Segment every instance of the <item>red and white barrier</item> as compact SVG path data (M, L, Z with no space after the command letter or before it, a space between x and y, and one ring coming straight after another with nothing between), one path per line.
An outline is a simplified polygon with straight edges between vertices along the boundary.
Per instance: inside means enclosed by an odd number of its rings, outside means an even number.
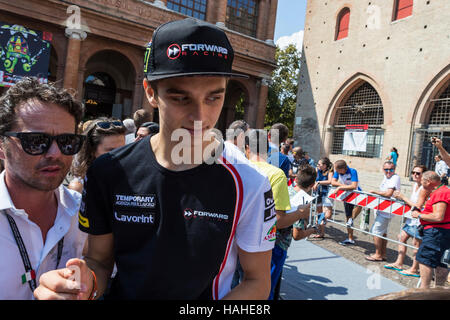
M403 202L395 200L391 200L387 198L354 190L350 191L339 190L335 194L335 189L331 189L328 195L329 198L334 200L341 201L355 205L375 210L378 210L386 213L390 213L402 216L406 213L411 211L411 207Z

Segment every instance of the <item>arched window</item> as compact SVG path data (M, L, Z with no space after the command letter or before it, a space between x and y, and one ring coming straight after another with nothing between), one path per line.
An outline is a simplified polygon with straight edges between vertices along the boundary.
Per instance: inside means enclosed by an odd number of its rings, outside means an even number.
M334 40L339 40L347 37L348 35L349 26L350 14L350 10L349 8L345 8L343 9L342 9L338 16L337 26L336 39Z
M382 128L384 121L384 117L382 101L374 88L369 83L364 82L338 107L339 109L336 115L337 120L333 128L333 135L332 154L339 154L370 158L380 158L382 150L384 132ZM343 150L344 133L347 125L368 125L367 136L366 152Z
M430 117L429 121L429 125L450 126L450 81L446 88L440 95L437 99L430 100L434 105Z
M397 20L402 19L404 18L412 15L413 5L413 0L395 0L394 15L394 21Z

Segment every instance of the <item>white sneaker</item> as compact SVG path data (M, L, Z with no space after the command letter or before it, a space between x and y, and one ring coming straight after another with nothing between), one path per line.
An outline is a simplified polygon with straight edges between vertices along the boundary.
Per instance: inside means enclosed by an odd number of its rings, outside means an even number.
M349 228L353 227L353 219L351 218L349 218L346 224L348 228L349 226Z
M347 239L341 242L338 242L342 245L355 244L355 241L353 240Z

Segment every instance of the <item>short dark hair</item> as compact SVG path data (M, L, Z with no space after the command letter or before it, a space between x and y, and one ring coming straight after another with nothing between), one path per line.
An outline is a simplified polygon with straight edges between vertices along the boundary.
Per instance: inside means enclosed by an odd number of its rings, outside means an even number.
M296 183L301 187L305 189L306 189L314 185L317 177L317 174L316 169L309 165L304 165L299 167L298 172L296 178Z
M141 126L137 129L139 130L139 128L143 128L147 128L150 134L155 134L159 132L160 127L158 123L152 122L146 122L140 125Z
M148 110L144 109L139 109L134 113L133 118L135 124L136 130L140 127L143 123L152 121L152 117L150 112Z
M347 169L348 167L345 161L343 160L338 160L333 164L335 164L335 168L338 170L343 169Z
M38 79L33 77L26 77L21 80L9 88L6 92L0 99L0 135L2 135L6 132L11 130L17 120L16 117L17 107L19 107L26 102L35 99L47 103L51 103L59 106L65 110L75 118L75 132L78 132L78 126L82 119L84 114L84 109L83 104L75 100L72 94L66 89L59 88L53 83L43 84L45 83L40 83Z
M235 130L241 129L244 133L245 132L249 129L249 127L248 123L243 120L235 120L229 125L228 129Z
M420 168L422 169L422 173L425 173L423 172L428 171L427 167L424 165L417 165L413 166L413 170L415 168Z
M286 138L287 140L289 134L289 130L287 126L281 123L276 123L271 126L270 132L271 138L275 136L278 136L279 140L278 139L279 143L286 141Z
M268 151L269 145L267 134L266 130L260 129L251 129L245 136L245 146L248 147L251 153L261 155L266 155Z

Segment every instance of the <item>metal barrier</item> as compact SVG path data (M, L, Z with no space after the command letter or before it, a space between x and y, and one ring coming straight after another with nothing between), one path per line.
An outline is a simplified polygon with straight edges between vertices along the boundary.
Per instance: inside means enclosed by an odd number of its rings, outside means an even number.
M369 228L370 218L370 210L372 210L375 218L377 209L392 216L400 216L402 220L401 219L399 234L401 233L405 218L405 214L411 213L411 207L404 202L393 198L388 198L367 192L355 190L348 191L340 190L335 192L336 188L330 186L329 189L328 196L333 202L332 218L326 221L339 225L392 242L412 249L417 250L415 246L404 243L394 239L377 235L371 233ZM363 211L359 214L364 214L364 219L359 228L355 227L350 227L345 223L339 222L334 219L336 212L336 203L339 201L362 207ZM316 198L311 205L309 220L309 224L317 224L318 215L317 212L317 206L321 206L317 202L318 198Z

